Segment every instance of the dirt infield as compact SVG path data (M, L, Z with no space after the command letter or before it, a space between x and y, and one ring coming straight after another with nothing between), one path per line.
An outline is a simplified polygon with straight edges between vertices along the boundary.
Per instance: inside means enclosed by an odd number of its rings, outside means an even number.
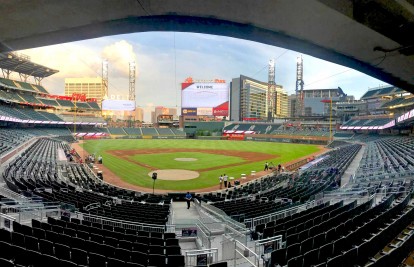
M108 183L119 187L142 192L152 192L151 188L142 187L131 184L124 181L101 163L96 166L103 172L104 177L104 181ZM260 154L262 155L259 160L257 158L253 161L257 161L269 159L269 155L273 158L276 156L263 153L246 152L234 151L222 150L224 154L223 155L237 156L242 158L247 157L251 160L255 158L253 154ZM323 146L318 146L319 151L303 157L294 160L289 162L284 163L285 166L313 156L316 156L328 150L328 149ZM244 179L239 179L242 184L259 178L264 175L272 173L269 171L261 171L257 172L255 176L249 175ZM189 191L198 193L205 192L209 192L219 190L219 185L200 189L191 190ZM83 148L79 145L84 141L80 141L71 145L80 155L88 155L88 152L83 150ZM184 190L165 190L155 189L156 193L181 192ZM177 149L173 152L183 152L195 151L200 152L199 150L189 149ZM211 151L216 151L212 154L219 154L217 150L200 150L202 152L206 151L210 151L207 153L212 153ZM113 150L119 153L117 156L125 153L125 150ZM153 152L158 153L163 149L154 149ZM169 150L170 153L174 151L165 148L164 151ZM148 150L137 150L142 152L145 151L151 151L147 149ZM134 165L138 162L133 161ZM221 169L225 166L220 166ZM136 150L129 150L132 151L138 151ZM261 159L265 155L267 156ZM151 169L155 170L156 168Z
M199 177L199 173L195 171L184 170L180 169L161 169L163 170L158 170L149 172L147 176L152 177L153 173L156 172L157 174L157 178L161 180L190 180Z
M176 158L173 160L178 161L182 161L187 162L196 161L199 159L193 158Z

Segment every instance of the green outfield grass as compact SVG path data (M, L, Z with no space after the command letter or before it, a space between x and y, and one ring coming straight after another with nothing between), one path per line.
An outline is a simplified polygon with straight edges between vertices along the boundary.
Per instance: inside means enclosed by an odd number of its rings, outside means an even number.
M268 161L277 164L282 163L282 164L318 151L318 147L314 145L310 145L264 142L232 141L202 140L165 140L123 139L121 140L89 140L82 144L83 148L89 153L94 153L103 157L104 165L126 182L136 185L144 187L152 188L152 180L147 174L151 171L147 168L112 155L106 151L110 150L151 149L209 149L254 152L270 154ZM177 152L175 153L137 154L129 157L129 159L161 169L178 169L197 170L216 167L218 169L200 172L200 176L196 179L180 181L176 181L156 180L156 189L177 190L189 190L210 187L218 184L218 177L224 173L231 177L239 178L242 173L250 173L250 171L263 171L264 162L248 163L241 157L195 152ZM188 162L181 162L174 160L176 158L195 158L199 160ZM240 164L236 166L226 167L219 167L231 164Z

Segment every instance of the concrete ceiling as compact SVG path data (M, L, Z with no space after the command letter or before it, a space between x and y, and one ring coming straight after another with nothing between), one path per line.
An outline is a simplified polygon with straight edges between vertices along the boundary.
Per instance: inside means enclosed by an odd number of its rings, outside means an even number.
M66 1L46 0L15 0L2 2L0 6L0 52L30 48L125 33L155 31L172 31L204 33L227 36L250 40L298 51L329 61L356 69L369 75L414 93L414 37L414 11L413 0L255 0L86 0L70 0Z

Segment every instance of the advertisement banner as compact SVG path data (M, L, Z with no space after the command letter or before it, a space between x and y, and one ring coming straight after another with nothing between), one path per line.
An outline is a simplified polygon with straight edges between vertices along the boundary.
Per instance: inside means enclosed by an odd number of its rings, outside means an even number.
M197 108L182 108L182 115L187 116L197 116Z
M197 115L200 116L212 116L213 114L213 109L211 108L197 108Z
M111 100L107 99L102 101L102 110L106 110L125 111L131 111L135 110L135 103L134 101L126 100Z

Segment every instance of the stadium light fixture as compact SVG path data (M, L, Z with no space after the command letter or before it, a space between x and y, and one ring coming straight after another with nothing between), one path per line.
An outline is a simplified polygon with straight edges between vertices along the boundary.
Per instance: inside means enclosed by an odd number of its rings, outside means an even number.
M153 195L155 195L154 191L155 187L155 181L157 178L157 173L155 172L154 171L152 175L153 183Z

